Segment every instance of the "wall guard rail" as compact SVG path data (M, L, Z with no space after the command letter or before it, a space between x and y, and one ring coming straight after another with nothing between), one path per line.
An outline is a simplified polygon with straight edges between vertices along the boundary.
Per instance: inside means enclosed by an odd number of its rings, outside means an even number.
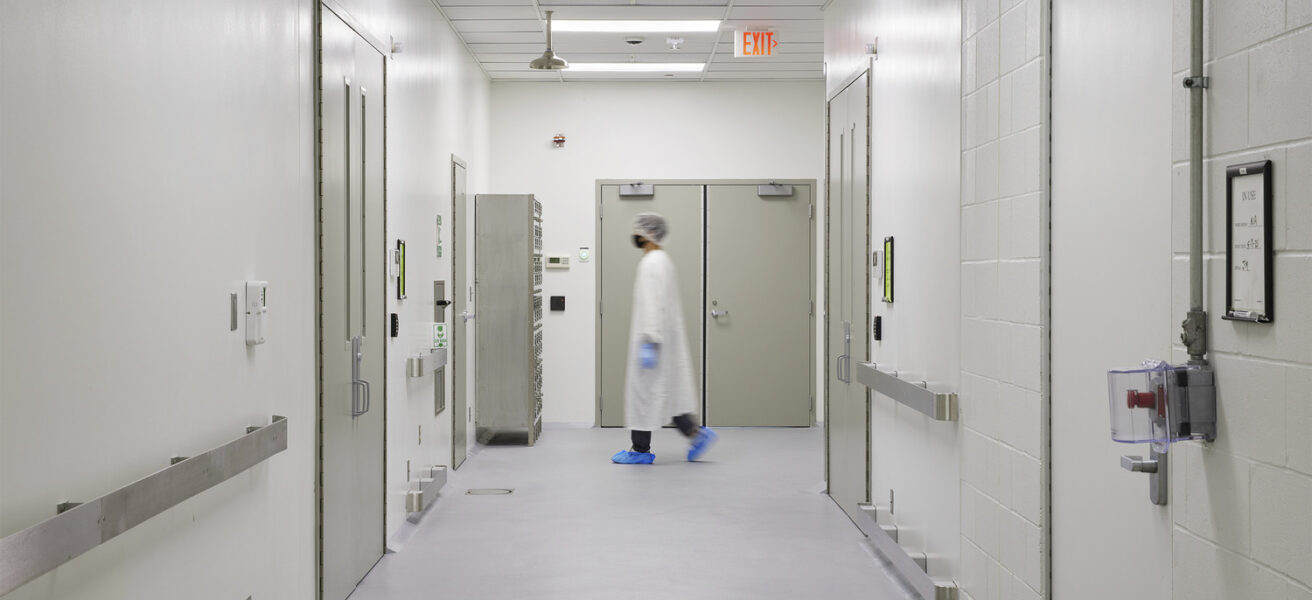
M885 557L893 570L925 600L959 600L957 583L950 581L935 581L928 574L928 556L923 553L908 553L897 541L897 527L893 525L880 525L877 515L879 510L874 504L860 504L861 513L871 521L875 526L869 536L871 543L880 554Z
M200 455L188 458L176 457L171 460L171 465L153 474L88 502L60 504L54 517L0 539L0 597L5 595L174 506L239 474L287 448L287 419L275 415L270 426L247 427L246 434Z
M890 373L879 369L875 363L858 363L856 370L856 377L858 381L873 390L891 398L898 402L939 421L958 421L958 395L952 392L942 393L929 390L925 382L913 382L902 379L895 373Z

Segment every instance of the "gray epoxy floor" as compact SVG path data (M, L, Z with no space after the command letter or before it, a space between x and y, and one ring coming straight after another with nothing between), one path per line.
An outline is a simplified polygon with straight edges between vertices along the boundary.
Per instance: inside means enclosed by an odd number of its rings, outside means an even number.
M655 465L613 465L609 455L628 446L627 429L548 428L536 447L485 446L450 477L439 499L416 526L409 525L394 539L393 548L361 584L350 600L475 599L704 599L708 600L820 598L896 600L911 597L892 581L857 529L822 490L824 433L819 429L722 429L720 441L700 463L685 462L686 441L669 428L654 435ZM467 488L514 487L510 496L465 496Z

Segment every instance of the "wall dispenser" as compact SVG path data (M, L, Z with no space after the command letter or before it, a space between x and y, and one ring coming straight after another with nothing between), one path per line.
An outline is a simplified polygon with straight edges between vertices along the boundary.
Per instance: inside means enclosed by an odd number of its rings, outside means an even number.
M1173 366L1163 361L1149 360L1137 368L1108 371L1108 386L1111 436L1114 441L1131 444L1150 444L1149 459L1141 456L1122 456L1120 465L1129 471L1147 473L1150 477L1150 498L1155 505L1167 504L1167 452L1172 442L1190 440L1214 441L1216 416L1214 378L1213 371L1206 365Z

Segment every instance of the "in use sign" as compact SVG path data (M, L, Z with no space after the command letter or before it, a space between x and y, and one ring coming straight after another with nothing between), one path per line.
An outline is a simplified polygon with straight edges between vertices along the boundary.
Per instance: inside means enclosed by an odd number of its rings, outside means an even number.
M775 55L775 51L779 43L775 36L775 32L767 31L736 31L735 36L735 57L770 57Z

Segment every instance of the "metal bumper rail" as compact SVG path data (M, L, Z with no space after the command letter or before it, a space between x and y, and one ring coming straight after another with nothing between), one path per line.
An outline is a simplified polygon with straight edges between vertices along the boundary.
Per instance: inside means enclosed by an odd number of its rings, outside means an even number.
M430 372L434 372L445 367L448 363L448 350L444 348L440 349L435 349L420 355L407 358L407 375L411 378L421 378L425 376Z
M271 425L247 428L246 434L200 455L188 458L174 457L170 466L117 490L85 503L64 503L59 505L55 516L0 540L0 596L5 595L174 506L239 474L287 448L287 419L275 415Z
M875 505L860 504L861 513L876 525L868 538L877 551L886 558L894 571L925 600L958 600L959 596L957 583L949 581L935 581L928 574L928 556L923 553L909 553L899 545L897 538L897 528L893 525L881 525L877 517L879 510Z
M939 421L956 421L958 417L958 398L956 393L940 393L929 390L925 382L913 382L902 379L895 373L889 373L878 368L875 363L858 363L856 370L856 379L872 390L889 397L900 403Z

